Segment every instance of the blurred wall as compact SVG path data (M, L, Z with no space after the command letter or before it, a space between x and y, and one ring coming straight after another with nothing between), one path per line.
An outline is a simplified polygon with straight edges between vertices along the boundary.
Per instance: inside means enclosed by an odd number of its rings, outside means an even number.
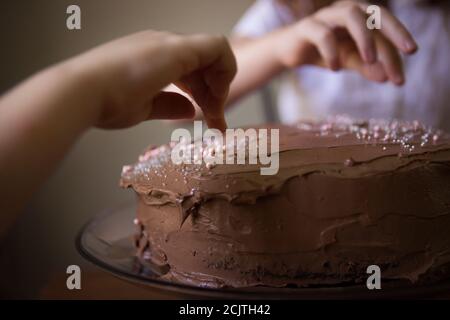
M73 263L88 266L77 253L74 246L74 238L80 227L92 216L106 208L111 207L133 198L132 192L120 189L118 183L122 165L134 162L139 152L149 144L160 144L169 140L172 127L166 123L154 121L127 130L113 131L91 130L82 137L59 168L36 195L4 244L1 255L2 276L0 280L3 289L16 296L27 297L35 296L48 279L58 275L64 275L66 266ZM251 3L251 0L95 0L76 1L56 0L11 0L0 2L0 23L1 57L0 89L2 93L37 70L111 39L147 28L162 29L185 33L198 32L221 33L228 34L239 17ZM232 126L263 122L259 96L254 95L242 101L227 115L228 123ZM82 12L82 31L68 31L66 27L66 9L69 4L79 4Z

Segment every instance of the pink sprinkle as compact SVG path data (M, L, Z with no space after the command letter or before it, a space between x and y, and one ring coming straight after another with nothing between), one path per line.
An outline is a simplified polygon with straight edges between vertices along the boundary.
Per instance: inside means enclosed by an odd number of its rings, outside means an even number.
M132 170L132 166L126 165L124 166L123 166L122 170L122 174L129 172Z
M355 165L355 161L351 158L349 158L344 161L344 165L347 167L351 167Z
M437 134L436 133L433 137L433 141L436 142L439 140L439 135Z

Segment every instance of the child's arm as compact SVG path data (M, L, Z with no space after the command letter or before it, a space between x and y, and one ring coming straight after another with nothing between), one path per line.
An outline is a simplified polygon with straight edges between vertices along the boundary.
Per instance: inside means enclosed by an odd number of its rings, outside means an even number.
M386 9L382 7L382 30L369 30L366 25L366 12L367 4L355 1L339 1L334 4L324 8L294 24L257 38L236 38L232 40L232 44L238 64L238 72L231 86L229 100L229 104L247 93L259 87L284 70L291 68L309 64L321 66L333 70L344 69L352 69L360 73L369 80L383 82L388 80L398 85L404 83L404 77L399 52L410 54L416 51L417 46L413 38L402 24Z
M166 33L146 31L111 42L38 73L0 98L0 195L0 217L4 219L20 209L38 185L48 176L82 132L93 126L101 128L122 128L131 126L148 119L173 119L193 116L193 106L186 98L175 93L163 93L159 91L170 83L175 83L190 93L202 108L208 125L222 130L226 127L223 111L223 105L227 97L229 85L236 71L235 59L225 38L202 35L182 36ZM0 232L7 226L7 222L1 222Z

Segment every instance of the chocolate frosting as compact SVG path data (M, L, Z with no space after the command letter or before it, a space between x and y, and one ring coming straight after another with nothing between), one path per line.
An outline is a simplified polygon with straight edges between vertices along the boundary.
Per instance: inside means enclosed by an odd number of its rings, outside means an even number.
M226 286L241 287L260 285L280 287L293 284L298 286L329 285L358 282L367 278L366 268L373 264L380 266L383 279L407 279L414 283L443 277L450 257L450 136L416 122L384 121L379 120L357 121L342 116L322 122L302 122L293 126L267 125L263 128L280 128L279 172L272 176L260 175L260 165L217 165L210 168L203 164L176 165L171 162L170 154L173 145L165 145L147 150L135 165L123 167L121 186L133 188L138 196L137 222L139 230L136 240L137 254L141 259L165 267L174 280L201 286L216 287Z

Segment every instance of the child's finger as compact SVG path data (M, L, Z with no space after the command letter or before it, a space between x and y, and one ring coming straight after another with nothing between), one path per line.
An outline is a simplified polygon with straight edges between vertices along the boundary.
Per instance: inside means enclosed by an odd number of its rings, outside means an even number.
M373 34L366 26L366 15L358 5L347 5L343 6L332 7L327 10L323 10L317 13L317 18L331 26L345 28L348 33L349 33L356 44L361 56L366 63L373 63L377 60L377 55L375 47L375 42ZM337 16L335 10L339 11Z
M316 19L310 19L306 22L298 26L302 29L302 35L308 41L315 46L325 63L325 66L333 70L338 70L340 67L337 41L336 36L334 32L331 27L320 21Z
M227 126L226 120L225 120L224 116L220 116L222 117L214 118L210 117L205 119L209 128L216 128L222 132L223 132L226 130Z
M367 28L366 23L366 17L364 13L360 10L350 10L348 18L346 20L347 29L350 34L354 40L357 46L359 51L365 62L370 63L374 63L377 59L377 54L375 46L375 42L374 37L372 31Z
M201 107L209 128L216 128L221 131L225 131L227 127L224 115L224 107L229 91L229 79L227 75L222 73L222 71L216 69L215 66L207 69L202 75L204 82L208 89L206 93L205 103Z
M366 78L373 81L382 82L388 80L397 85L402 85L404 82L404 76L401 59L398 52L388 40L381 36L376 36L376 45L378 53L378 62L371 64L364 63L355 50L351 50L351 48L344 49L341 53L341 58L343 61L344 67L358 71L361 74Z
M417 50L418 46L413 37L404 25L387 9L381 6L380 5L381 13L381 33L387 37L398 49L407 54L412 54ZM366 3L360 3L359 5L365 13L369 4Z
M228 42L224 37L214 37L208 36L196 35L191 36L186 39L188 47L194 50L197 60L185 70L187 74L183 75L190 79L187 84L192 95L203 111L208 126L224 131L226 127L224 117L224 104L228 94L229 86L236 73L237 69L236 61ZM189 72L196 76L191 77ZM181 82L186 84L186 80Z
M380 83L385 82L388 78L386 72L382 63L378 61L374 63L368 64L363 61L361 57L355 49L347 48L343 48L340 53L341 58L343 62L343 67L354 70L358 72L367 79L371 81L380 82Z
M154 119L178 119L193 118L195 114L195 110L193 105L187 98L180 94L173 92L165 92L163 91L154 97L150 106L149 105L150 111L149 115L147 119L149 120Z
M405 81L402 61L400 56L398 52L391 43L384 38L380 37L377 40L377 47L379 54L379 62L383 64L385 70L388 77L390 81L397 85L402 85Z
M176 82L176 85L189 95L201 109L208 127L217 129L224 131L227 127L224 116L224 106L228 93L229 81L221 79L221 75L210 70L208 74L206 70L202 72L200 71L194 72Z
M228 76L230 83L236 73L237 67L235 57L229 44L225 37L221 36L199 35L184 36L183 40L185 45L184 49L192 49L195 54L195 61L190 66L186 66L185 72L186 74L202 68L210 67L214 64L216 69L221 71Z
M386 82L388 79L385 69L382 63L378 61L376 62L371 64L367 64L363 62L362 63L360 69L360 73L367 79L371 81L382 83Z

